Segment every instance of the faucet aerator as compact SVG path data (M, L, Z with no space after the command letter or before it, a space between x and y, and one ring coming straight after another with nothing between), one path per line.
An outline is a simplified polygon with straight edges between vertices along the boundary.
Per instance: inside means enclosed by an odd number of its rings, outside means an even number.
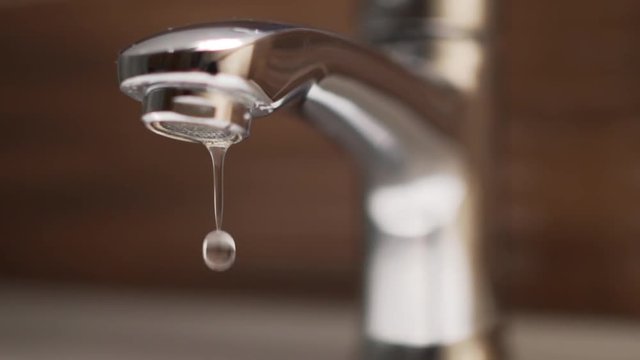
M239 142L249 136L251 120L252 118L248 110L248 106L240 103L229 96L219 91L207 89L170 87L164 86L148 90L143 99L143 111L142 120L151 131L164 136L175 139L206 144L227 146Z

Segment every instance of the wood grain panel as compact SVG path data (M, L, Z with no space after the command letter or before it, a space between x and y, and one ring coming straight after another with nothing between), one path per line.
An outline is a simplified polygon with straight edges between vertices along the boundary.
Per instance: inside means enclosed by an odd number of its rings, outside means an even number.
M517 306L640 314L640 273L637 265L640 260L640 171L640 49L634 41L639 29L640 3L629 0L616 0L605 3L574 1L521 1L505 4L504 37L505 70L502 74L507 121L503 132L504 200L503 227L505 288L507 301Z

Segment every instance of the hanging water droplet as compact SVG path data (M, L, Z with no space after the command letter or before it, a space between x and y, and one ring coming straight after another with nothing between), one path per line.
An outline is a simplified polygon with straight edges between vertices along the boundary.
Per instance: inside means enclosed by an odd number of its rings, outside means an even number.
M223 177L224 161L227 149L233 143L224 142L213 142L203 143L207 148L211 156L213 168L214 220L215 230L207 234L203 243L203 256L205 263L211 270L220 271L224 271L230 268L233 264L235 260L236 249L234 241L230 234L222 230L223 208Z
M234 240L227 232L220 230L214 230L207 234L203 243L203 256L205 263L211 270L220 271L225 271L231 267L235 260L236 249Z

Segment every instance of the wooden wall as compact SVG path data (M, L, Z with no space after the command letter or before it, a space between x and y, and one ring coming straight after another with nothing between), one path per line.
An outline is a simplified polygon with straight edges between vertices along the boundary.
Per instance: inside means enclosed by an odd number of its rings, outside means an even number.
M238 240L238 264L224 276L206 271L199 257L201 239L212 226L212 198L210 166L205 149L153 135L138 122L140 105L119 94L114 63L120 49L135 40L166 27L241 17L301 23L353 35L357 5L355 1L244 0L118 1L12 1L0 3L0 80L0 197L0 275L8 279L35 279L133 286L177 286L293 292L320 295L356 293L361 259L362 233L357 172L341 152L318 134L283 114L255 124L251 138L231 149L227 164L225 226ZM503 303L516 307L640 314L640 48L635 40L640 21L640 3L634 0L614 0L607 2L515 0L501 4L499 84L503 114L499 124L497 164L500 194L498 283Z
M510 302L523 305L591 311L605 311L640 314L640 47L635 38L640 32L640 3L633 0L615 0L604 3L587 1L539 1L517 0L505 3L502 21L504 30L502 84L506 121L501 135L503 152L500 161L504 170L502 186L504 194L502 220L505 284Z

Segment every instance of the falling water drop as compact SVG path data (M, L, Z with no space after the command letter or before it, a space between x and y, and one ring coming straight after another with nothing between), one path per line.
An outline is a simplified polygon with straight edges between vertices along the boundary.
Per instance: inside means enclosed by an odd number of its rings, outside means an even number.
M234 240L227 232L220 230L213 230L205 238L203 244L203 256L205 263L211 270L220 271L224 271L230 268L233 264L235 260L236 249Z

